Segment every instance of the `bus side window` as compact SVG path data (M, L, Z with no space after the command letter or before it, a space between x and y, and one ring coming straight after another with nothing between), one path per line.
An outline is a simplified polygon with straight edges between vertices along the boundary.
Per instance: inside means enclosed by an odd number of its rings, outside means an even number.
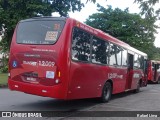
M139 56L139 60L138 58L140 65L140 69L144 69L144 57L140 55Z
M102 40L96 37L93 37L92 48L92 61L93 63L108 64L109 54L109 42Z
M135 54L134 57L134 68L139 69L140 67L139 57L138 54Z
M155 70L155 65L153 61L152 64L152 70Z
M116 56L117 61L117 65L121 66L122 62L122 48L118 46L117 46L116 50L116 54L117 58Z
M117 65L116 56L116 45L115 45L111 43L110 44L110 57L109 61L110 65Z
M76 28L74 28L72 38L72 59L78 61L82 61L86 62L90 61L90 50L91 36L90 34L80 29Z
M127 50L123 49L122 50L122 66L128 67L127 66Z
M116 65L121 66L122 60L122 48L118 46L111 43L110 44L110 65Z
M160 64L157 64L157 71L160 72Z

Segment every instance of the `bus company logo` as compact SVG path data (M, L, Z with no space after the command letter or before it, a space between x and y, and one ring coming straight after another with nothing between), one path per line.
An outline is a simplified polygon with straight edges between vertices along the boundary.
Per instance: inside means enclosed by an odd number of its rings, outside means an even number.
M12 65L15 69L17 66L17 61L13 61L12 64Z
M108 77L109 79L114 78L116 78L123 79L123 75L119 75L116 73L108 73Z
M23 61L23 64L35 66L37 66L37 62L31 61Z
M33 61L23 61L23 64L26 65L36 66L39 67L37 66L48 67L54 67L55 66L55 62L49 61L37 61L39 62Z
M11 112L2 112L2 117L12 117L11 114Z

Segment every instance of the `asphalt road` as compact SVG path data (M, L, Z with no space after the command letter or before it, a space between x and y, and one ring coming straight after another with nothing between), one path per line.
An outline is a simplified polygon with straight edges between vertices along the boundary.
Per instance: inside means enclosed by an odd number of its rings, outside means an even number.
M153 84L141 89L139 93L135 94L131 92L130 92L114 95L109 103L100 103L95 99L90 99L74 100L66 101L49 98L31 95L15 91L10 91L9 89L5 88L0 88L0 111L72 111L73 113L79 111L160 111L160 85L155 85ZM76 119L74 118L76 117L62 117L58 118L53 118L56 119ZM137 119L139 118L119 118L119 120L128 120ZM117 118L106 118L100 117L101 120L102 119L109 120L107 119L117 120ZM145 120L149 120L152 118L141 118L140 120L145 119ZM87 119L98 119L100 118L93 118L87 117ZM44 119L50 120L52 118L41 118ZM160 120L157 118L153 118L151 119ZM82 118L76 118L77 119L84 119ZM0 119L4 120L8 118L4 119L0 118ZM15 120L19 120L16 117ZM41 119L37 118L37 120Z

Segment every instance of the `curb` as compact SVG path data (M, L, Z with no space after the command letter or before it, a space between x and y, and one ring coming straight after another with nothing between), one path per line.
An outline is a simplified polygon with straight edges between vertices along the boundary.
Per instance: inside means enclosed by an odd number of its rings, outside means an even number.
M7 88L8 87L7 83L6 85L0 85L0 88Z

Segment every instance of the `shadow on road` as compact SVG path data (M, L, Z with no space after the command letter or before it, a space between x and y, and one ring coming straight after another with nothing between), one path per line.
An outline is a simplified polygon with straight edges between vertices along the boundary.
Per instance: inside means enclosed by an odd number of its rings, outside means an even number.
M78 111L82 109L83 109L99 104L99 102L95 99L89 99L73 100L69 100L67 101L54 99L51 99L47 100L43 100L35 102L25 104L21 104L21 107L26 108L30 108L32 110L34 109L42 111Z
M65 100L51 99L49 97L49 100L38 100L37 102L27 103L21 104L19 107L21 108L22 107L28 110L28 109L32 110L49 111L77 111L90 108L90 107L94 107L95 105L104 104L108 104L106 103L101 103L97 98L87 99L73 100L63 101ZM119 94L113 95L111 101L109 102L112 102L112 100L124 97L131 95L135 95L134 94L131 90L130 92L121 93ZM142 92L144 91L139 91ZM138 92L137 94L139 94ZM17 105L16 107L18 107Z

